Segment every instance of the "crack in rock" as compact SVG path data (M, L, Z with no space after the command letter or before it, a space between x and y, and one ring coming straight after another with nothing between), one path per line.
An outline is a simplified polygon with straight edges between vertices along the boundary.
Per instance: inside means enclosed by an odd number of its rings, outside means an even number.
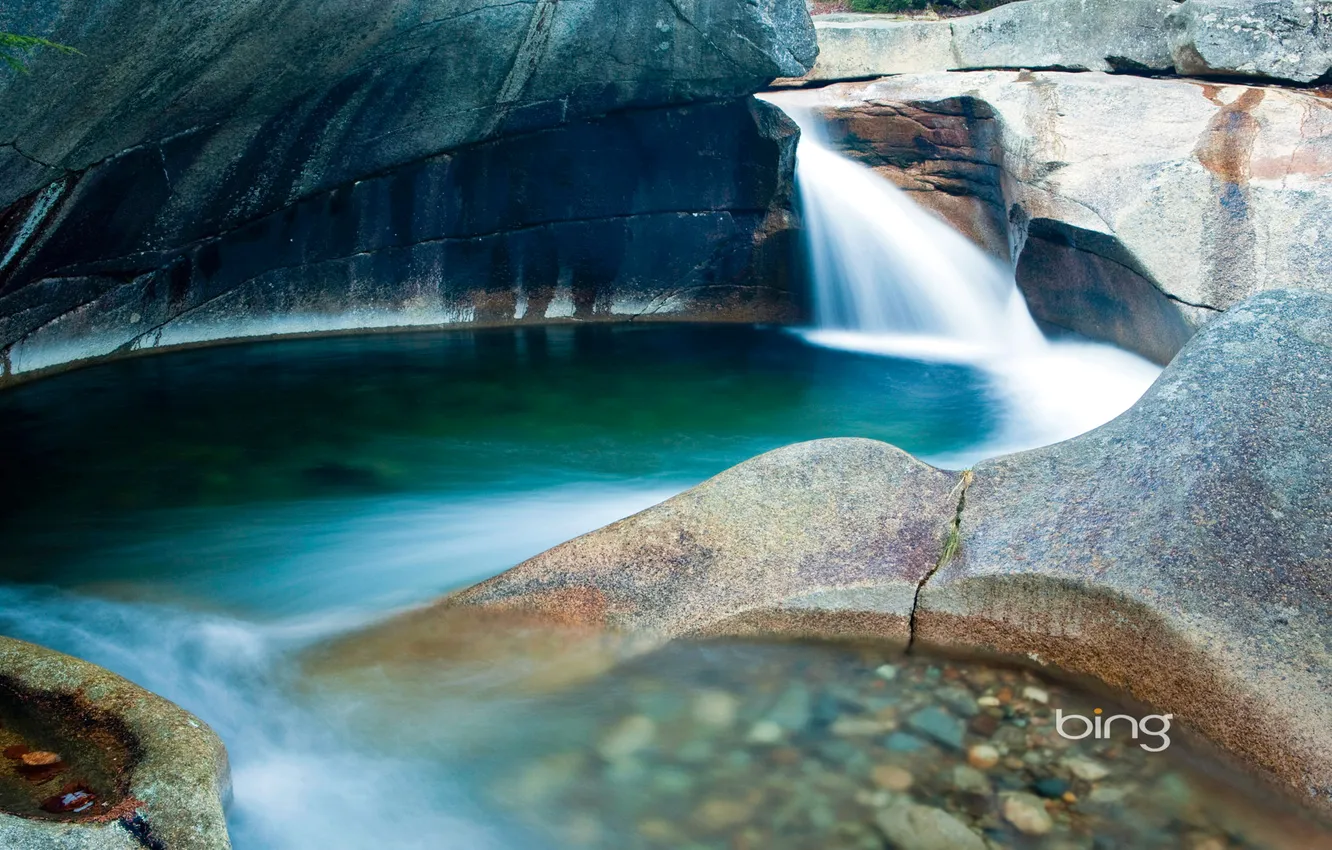
M965 507L967 491L973 480L974 474L972 470L965 470L951 494L957 499L954 517L944 540L939 557L934 565L918 583L916 587L908 622L908 640L906 649L908 653L914 649L917 633L917 620L922 593L927 583L957 555L961 545L961 536L962 514Z

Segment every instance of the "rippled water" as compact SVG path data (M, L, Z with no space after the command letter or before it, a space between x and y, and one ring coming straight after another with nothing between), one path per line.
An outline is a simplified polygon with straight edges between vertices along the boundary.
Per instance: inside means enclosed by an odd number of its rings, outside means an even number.
M863 759L876 765L885 736L833 772L850 781L815 814L787 813L767 783L801 771L832 725L785 729L780 744L745 741L778 686L803 678L812 700L829 688L861 688L868 662L826 648L682 646L568 692L496 690L502 670L369 668L352 681L308 673L300 664L307 648L501 570L551 545L643 508L761 451L807 438L873 436L934 459L983 454L1010 412L988 378L977 370L820 349L776 329L675 327L566 328L378 336L226 347L106 364L0 394L0 436L6 449L0 509L0 632L45 644L106 666L198 713L222 735L231 754L235 791L229 817L237 850L425 848L833 846L872 839L879 797ZM602 753L604 731L640 714L652 723L652 739L626 762ZM728 691L736 720L689 730L698 689ZM921 767L922 802L946 805ZM679 751L689 736L708 738L710 750ZM741 798L706 804L724 785ZM938 752L938 770L957 756Z

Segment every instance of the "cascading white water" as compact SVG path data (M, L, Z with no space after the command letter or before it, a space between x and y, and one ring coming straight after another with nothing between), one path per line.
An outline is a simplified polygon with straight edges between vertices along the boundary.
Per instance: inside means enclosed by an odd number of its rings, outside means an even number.
M1048 444L1080 434L1120 414L1140 397L1161 370L1142 358L1112 346L1076 339L1048 340L1031 316L1010 268L993 259L948 224L914 203L907 194L871 169L827 147L821 123L810 107L810 93L793 92L764 96L791 116L801 128L796 174L813 286L815 326L799 332L811 344L876 354L968 364L986 371L1010 414L995 441L965 454L930 460L949 465L966 465L981 457Z
M813 141L815 134L807 130L799 155L797 173L805 219L814 290L816 326L831 340L841 330L876 335L882 344L905 352L964 359L1004 350L1035 350L1046 344L1010 274L945 223L925 213L899 189L866 168Z

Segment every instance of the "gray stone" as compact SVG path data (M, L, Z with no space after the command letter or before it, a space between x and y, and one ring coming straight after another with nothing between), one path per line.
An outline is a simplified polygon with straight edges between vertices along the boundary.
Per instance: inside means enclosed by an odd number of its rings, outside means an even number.
M1173 0L1025 0L972 16L935 21L891 19L881 15L836 14L814 18L820 52L814 68L802 79L823 81L860 79L890 75L978 69L1026 69L1171 71L1173 64L1165 23L1167 14L1175 7Z
M66 723L79 732L88 732L89 718L106 717L106 726L96 731L115 737L124 736L132 754L123 782L125 798L136 802L119 817L86 823L34 820L0 812L0 845L9 850L137 850L149 846L181 850L230 850L222 803L231 790L227 755L220 740L205 724L180 708L95 665L28 643L0 636L0 680L24 700L50 707L51 714L43 720L58 728Z
M1042 835L1050 832L1053 827L1053 821L1039 798L1025 793L1013 793L1005 796L1002 807L1004 818L1024 834L1035 835Z
M996 8L988 13L950 21L958 70L1011 68L1104 71L1170 71L1173 65L1165 33L1165 18L1175 5L1174 0L1025 0Z
M961 749L965 734L965 723L942 708L935 706L929 706L913 713L906 718L906 725L913 731L952 749Z
M800 731L810 724L812 709L812 699L808 688L803 682L792 682L782 693L766 714L765 719L789 731Z
M898 799L875 815L875 822L893 847L903 850L984 850L986 845L980 836L952 815L943 810Z
M951 784L954 789L966 793L987 796L991 794L993 790L990 781L986 775L974 767L959 764L953 767L950 777Z
M827 81L865 79L887 75L952 70L954 65L952 32L948 22L899 20L871 14L835 14L815 17L814 24L819 45L819 57L813 69L801 79L805 81Z
M1332 3L1327 0L1186 0L1171 12L1168 21L1170 45L1174 63L1180 74L1256 77L1308 83L1327 76L1332 70Z

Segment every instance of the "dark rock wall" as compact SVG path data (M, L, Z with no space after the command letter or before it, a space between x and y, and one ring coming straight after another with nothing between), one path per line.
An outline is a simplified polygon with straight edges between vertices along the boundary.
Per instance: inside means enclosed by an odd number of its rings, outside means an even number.
M79 48L81 56L42 51L31 57L31 74L0 73L0 369L0 383L76 361L153 347L247 336L462 323L668 316L701 319L778 319L789 315L787 270L794 129L784 118L746 98L776 76L805 72L818 50L801 0L258 0L36 0L0 10L0 30L40 35Z
M44 36L81 50L79 57L43 51L32 58L32 74L0 74L0 208L30 194L66 171L78 171L138 148L155 148L183 135L207 134L207 144L185 143L192 156L214 158L217 172L234 169L255 194L234 199L244 219L340 183L480 141L584 119L620 109L737 98L756 91L774 77L812 66L817 51L812 24L800 0L244 0L33 0L0 6L0 30ZM217 183L202 180L190 203L217 195Z
M162 147L117 157L17 204L3 224L6 240L24 245L0 278L0 339L7 379L93 357L226 338L381 327L654 317L753 321L793 319L791 177L797 130L776 108L751 99L680 107L631 111L503 139L424 159L334 187L227 230L206 214L198 222L176 214L177 184L188 182L207 137L182 137ZM220 197L205 209L221 210L229 200Z

